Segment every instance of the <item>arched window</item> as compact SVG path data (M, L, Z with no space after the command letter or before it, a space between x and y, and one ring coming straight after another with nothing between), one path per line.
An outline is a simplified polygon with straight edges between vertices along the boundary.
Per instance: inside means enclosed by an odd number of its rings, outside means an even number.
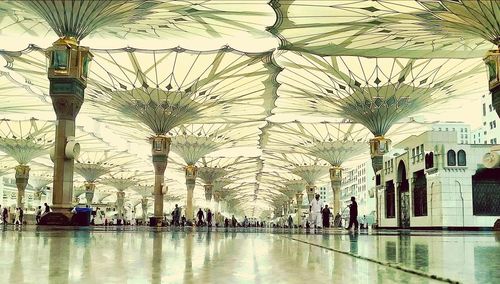
M447 153L447 165L450 166L456 166L456 154L454 150L449 150Z
M458 166L466 166L466 152L463 150L459 150L457 154L458 158Z

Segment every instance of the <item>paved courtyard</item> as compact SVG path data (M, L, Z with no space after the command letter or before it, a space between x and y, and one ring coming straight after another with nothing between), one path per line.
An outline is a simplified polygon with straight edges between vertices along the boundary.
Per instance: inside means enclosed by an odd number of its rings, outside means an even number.
M7 283L442 283L449 282L472 283L498 283L500 279L500 234L491 232L423 232L385 231L352 233L334 230L314 232L261 229L213 229L209 232L205 229L182 228L173 230L169 229L102 227L82 229L72 228L46 228L26 227L21 229L7 226L0 233L0 274Z

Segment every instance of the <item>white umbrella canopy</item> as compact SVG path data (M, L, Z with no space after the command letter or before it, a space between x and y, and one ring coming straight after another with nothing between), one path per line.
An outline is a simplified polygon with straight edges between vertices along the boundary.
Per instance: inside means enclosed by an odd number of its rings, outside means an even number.
M244 53L227 48L204 52L191 51L179 48L160 50L143 50L127 48L115 50L91 50L94 56L86 91L87 102L95 111L89 110L94 118L116 125L113 129L120 133L125 131L130 139L134 138L142 141L153 134L166 134L177 126L190 123L240 123L263 119L269 115L274 105L278 85L275 80L276 75L281 69L272 61L272 52L254 53ZM47 60L43 49L33 46L20 52L0 52L8 63L9 74L14 73L25 80L16 80L22 86L34 89L48 97L49 92L46 72ZM130 127L134 127L134 133L130 133Z
M179 1L163 0L124 0L102 1L83 0L79 1L67 0L46 1L42 0L23 1L19 0L10 0L0 2L2 13L0 20L0 33L7 36L15 36L22 42L48 44L59 37L73 37L91 46L110 46L110 38L122 47L131 44L146 46L167 46L179 41L189 43L186 39L204 42L204 48L212 48L221 46L236 38L242 38L247 44L257 40L262 44L270 41L271 36L264 28L274 22L274 14L272 8L267 5L267 0L246 1L204 0L183 0ZM208 42L209 37L215 39ZM200 45L192 43L193 47Z
M333 166L341 166L343 162L352 159L367 153L368 147L368 142L370 134L366 128L359 124L338 122L302 123L297 121L286 123L270 123L264 133L262 140L262 144L266 150L273 150L292 153L299 152L323 159Z
M54 121L44 121L33 118L28 120L14 120L4 119L0 120L0 150L14 159L21 165L26 165L36 158L48 154L53 144L53 134L55 127Z
M309 114L326 117L346 118L366 126L375 136L386 134L394 123L406 120L410 117L428 111L432 107L434 112L438 108L446 108L446 102L461 98L468 99L487 93L488 89L484 80L485 72L484 63L479 59L422 59L343 57L322 57L301 53L286 52L276 60L287 68L277 78L281 85L275 113L299 114Z
M12 119L25 119L34 116L52 116L53 110L52 106L46 99L48 98L42 93L37 91L39 89L32 89L27 85L21 86L23 83L16 80L23 80L23 78L0 70L0 112L5 116Z
M173 129L169 134L172 140L171 145L171 150L181 156L186 164L190 165L194 165L203 157L211 153L224 148L252 147L256 147L258 143L258 136L260 133L260 128L265 123L261 121L252 122L237 124L230 123L224 124L194 124L182 125Z
M14 169L17 164L17 163L14 159L7 155L0 155L0 177L8 174L14 171Z
M339 1L305 0L285 1L273 0L270 5L276 10L277 18L275 24L268 29L281 39L281 49L313 53L319 55L348 55L374 57L442 58L460 58L481 57L498 42L499 36L500 3L495 0L461 1L435 0L417 0Z

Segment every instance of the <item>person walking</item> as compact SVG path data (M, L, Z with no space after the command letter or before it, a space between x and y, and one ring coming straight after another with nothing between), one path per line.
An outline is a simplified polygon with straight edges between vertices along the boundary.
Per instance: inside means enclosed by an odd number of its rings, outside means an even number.
M331 213L329 208L328 205L325 205L324 210L323 208L322 213L323 227L325 228L329 228L330 226L330 213Z
M41 206L38 206L35 212L36 225L37 224L39 224L41 217L42 211Z
M174 213L173 220L174 218L173 222L175 226L179 226L180 224L180 209L177 204L175 204Z
M8 224L8 211L7 207L4 207L2 213L3 224Z
M353 226L354 224L354 230L358 230L359 225L357 220L358 214L357 201L356 203L355 198L353 195L351 198L351 204L349 205L348 206L350 210L349 219L349 224L347 228L347 230L350 230Z
M201 208L199 208L199 211L197 213L198 221L197 226L202 226L203 224L204 214Z
M288 220L288 226L289 228L293 228L293 219L291 215L289 215Z
M19 210L19 217L20 225L23 225L24 211L22 207L20 207Z
M310 211L311 221L311 227L313 224L315 228L321 228L321 213L323 205L323 202L319 199L321 195L317 194L316 194L314 199L311 201L309 211Z
M206 217L207 223L207 227L211 227L212 225L212 217L213 215L210 209L208 209L207 214L207 219Z
M232 215L232 221L231 219L232 223L232 227L236 227L237 225L237 221L234 215Z
M14 225L16 225L20 224L19 215L19 208L16 208L13 216L14 222L13 221Z

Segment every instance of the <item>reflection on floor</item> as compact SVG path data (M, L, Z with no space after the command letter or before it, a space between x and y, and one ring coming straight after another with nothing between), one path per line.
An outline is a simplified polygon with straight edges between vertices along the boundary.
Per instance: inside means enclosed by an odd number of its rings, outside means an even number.
M66 228L44 228L28 227L18 230L11 226L0 228L0 273L3 283L274 283L444 283L428 277L432 275L465 283L500 283L500 235L491 232L475 233L412 232L408 233L394 231L364 232L357 234L331 230L307 234L295 231L257 229L233 230L218 229L210 232L188 228L174 230L142 228L94 228L88 229ZM399 264L401 268L391 267L385 264ZM407 272L408 270L418 271L421 275Z

